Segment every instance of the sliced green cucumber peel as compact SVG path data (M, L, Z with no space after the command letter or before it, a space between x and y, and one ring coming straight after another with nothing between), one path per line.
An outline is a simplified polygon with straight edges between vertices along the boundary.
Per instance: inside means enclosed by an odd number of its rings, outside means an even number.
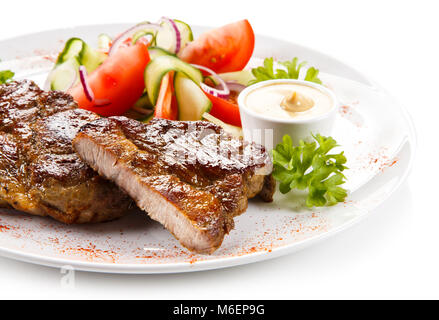
M84 65L88 73L90 73L100 66L104 62L107 57L107 55L99 51L92 48L79 38L72 38L67 41L63 50L58 57L54 67L49 75L50 87L51 90L56 90L65 91L79 81L79 66Z
M174 85L175 93L178 105L178 119L184 121L194 121L201 120L204 113L209 112L212 107L212 103L199 86L184 74L180 72L177 72L174 79Z
M167 55L163 55L154 59L150 62L145 70L145 86L149 97L151 102L155 105L157 101L160 87L162 79L168 72L173 71L181 72L184 74L198 85L203 81L203 77L201 71L177 58L174 56Z

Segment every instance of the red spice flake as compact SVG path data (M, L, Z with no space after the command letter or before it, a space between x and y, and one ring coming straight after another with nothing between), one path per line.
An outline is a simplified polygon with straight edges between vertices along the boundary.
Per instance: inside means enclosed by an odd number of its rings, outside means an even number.
M387 168L393 166L398 162L398 158L389 158L388 154L386 156L387 148L382 148L380 151L373 154L372 153L367 156L367 161L363 167L363 169L377 169L382 172Z
M398 158L394 158L384 163L380 169L382 171L384 171L384 169L394 166L399 160Z
M150 259L155 257L152 255L147 256L143 255L145 256L136 256L137 259Z
M339 108L339 112L343 115L351 115L352 113L351 107L346 105L344 105Z
M195 258L193 258L188 262L191 264L193 264L199 260Z
M60 251L63 253L72 253L76 255L84 256L86 259L90 261L101 260L112 261L110 262L115 263L117 259L117 253L111 250L104 250L96 248L96 246L91 243L90 242L89 247L83 248L85 247L67 248L66 248Z
M10 227L4 225L0 225L0 232L4 232L5 231L10 230Z
M388 166L390 167L397 163L399 159L394 159Z
M42 58L51 62L56 62L56 57L49 55L44 55Z
M347 105L342 105L344 106L340 106L339 110L339 114L343 117L350 121L350 122L358 128L362 128L364 125L363 121L359 115L355 114L353 109L352 107Z
M48 240L56 244L59 244L60 242L58 238L55 238L49 237Z
M387 148L381 148L375 152L371 153L365 156L361 156L358 160L362 160L363 164L362 168L371 170L369 169L375 170L377 169L382 170L383 166L385 167L385 163L387 163L389 158L386 154L387 152Z

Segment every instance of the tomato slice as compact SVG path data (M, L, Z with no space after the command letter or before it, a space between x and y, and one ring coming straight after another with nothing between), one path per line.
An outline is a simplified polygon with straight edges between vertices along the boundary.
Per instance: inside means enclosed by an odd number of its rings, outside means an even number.
M88 76L88 83L95 96L95 101L92 101L88 100L80 83L71 89L69 92L81 108L89 110L104 116L108 116L121 115L131 108L140 97L144 90L144 71L150 60L148 50L148 46L145 42L139 41L134 45L127 47L121 47L99 67ZM109 101L102 105L96 105L96 101Z
M178 111L176 98L173 93L174 93L173 86L173 78L174 72L171 71L162 78L162 80L157 101L155 108L154 115L155 118L159 118L171 120L176 120L178 115Z
M251 57L254 49L255 38L253 30L250 24L247 20L244 20L229 24L219 28L211 30L203 34L194 41L188 44L182 51L179 56L183 60L189 63L198 64L209 68L219 73L238 71L242 70L247 64Z
M240 127L242 126L241 121L239 109L238 105L221 98L220 98L206 92L205 93L212 103L212 107L209 113L213 116L229 124Z

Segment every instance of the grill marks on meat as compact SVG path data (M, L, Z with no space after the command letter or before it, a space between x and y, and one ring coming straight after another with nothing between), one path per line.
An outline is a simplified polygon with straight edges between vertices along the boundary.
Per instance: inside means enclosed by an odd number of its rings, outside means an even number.
M221 244L224 237L233 227L233 218L246 210L248 198L258 195L265 201L271 201L274 190L274 181L269 173L271 162L263 147L229 137L217 126L207 122L178 122L155 119L147 125L123 117L101 118L90 112L79 109L69 95L59 92L43 92L32 81L22 81L0 86L0 206L7 206L36 215L49 215L58 220L67 223L99 222L116 218L124 214L133 204L132 200L114 184L98 175L93 169L114 182L124 190L155 220L160 222L179 239L184 246L199 253L213 253ZM79 159L76 150L86 162ZM76 136L73 150L72 139Z
M49 215L56 219L65 223L75 223L96 222L114 219L124 214L132 204L131 200L112 183L98 176L73 150L71 142L81 126L100 117L86 110L78 109L71 96L60 92L47 92L40 90L32 81L22 81L0 86L0 205L8 205L18 210L42 216Z
M74 148L87 163L105 177L113 181L130 195L141 209L145 210L151 218L160 222L188 249L201 253L212 253L220 246L226 233L233 227L233 218L246 210L248 198L254 196L263 190L263 199L271 201L275 186L269 184L272 176L257 175L258 171L271 169L271 162L263 147L226 136L220 127L208 122L182 122L154 119L147 125L122 117L112 117L99 119L84 126L73 141Z

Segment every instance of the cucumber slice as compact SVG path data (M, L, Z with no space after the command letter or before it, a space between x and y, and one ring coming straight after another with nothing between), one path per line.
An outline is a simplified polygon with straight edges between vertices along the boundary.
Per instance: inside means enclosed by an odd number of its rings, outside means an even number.
M56 65L57 65L61 64L70 59L74 57L78 57L83 48L83 44L84 44L83 40L82 40L78 38L72 38L68 40L67 41L63 50L58 56L56 63Z
M79 53L78 60L82 66L83 65L84 65L88 73L90 73L96 69L106 60L107 56L105 53L99 51L92 48L84 42L82 51Z
M178 116L179 120L186 121L190 121L201 120L204 113L206 113L210 111L212 107L212 103L207 97L199 86L185 75L181 72L177 72L174 81L174 87L177 100L178 104Z
M156 41L157 29L151 28L151 24L149 21L140 22L137 26L142 28L136 32L132 35L132 43L135 44L141 37L150 36L150 43L153 47L154 46L156 45Z
M151 60L152 60L160 56L166 55L175 56L175 55L170 52L167 51L159 47L150 47L148 49L150 56Z
M59 55L57 60L55 66L59 65L73 58L76 58L80 65L84 65L89 73L95 70L108 56L104 53L99 51L92 48L88 45L82 40L78 38L72 38L67 41L65 46L63 50Z
M107 51L109 50L112 42L112 38L109 35L105 34L100 34L98 37L98 49L104 50Z
M162 29L156 34L156 46L160 47L168 51L172 52L176 52L176 41L177 41L174 28L169 22L165 21L161 22ZM182 21L173 19L173 20L177 27L180 33L181 40L180 45L180 50L188 44L189 42L193 41L193 33L189 25Z
M150 36L150 43L155 46L156 45L156 41L157 31L155 30L150 29L147 29L139 31L133 35L132 39L132 43L135 44L141 37Z
M155 45L156 43L156 32L154 31L140 31L133 35L132 43L134 44L142 37L150 36L149 37L148 39L150 44Z
M250 70L243 70L241 71L233 72L218 74L219 77L226 82L235 82L241 84L245 86L248 86L249 82L254 79L254 77ZM212 76L206 76L205 78L209 79L215 86L220 85L220 83L216 77Z
M49 75L50 86L50 90L66 91L68 89L79 81L79 67L80 65L77 59L74 57L62 63L55 67Z
M243 71L232 72L219 74L220 77L225 81L234 81L238 83L243 85L248 86L249 82L254 79L254 77L250 70L241 70ZM215 77L210 77L213 78Z
M156 104L160 87L161 82L164 75L171 71L175 71L183 73L198 85L203 81L203 77L200 71L189 64L184 62L176 57L169 55L162 55L152 60L148 65L145 70L145 87L151 102L154 106Z
M177 41L175 32L174 28L170 23L166 21L162 21L161 24L160 24L162 28L157 32L155 40L156 40L156 46L157 46L170 52L175 52L176 50L176 43Z
M176 24L181 36L181 45L180 52L189 42L193 41L193 34L192 30L188 24L182 21L174 19L175 24Z
M88 73L90 73L100 66L108 56L104 53L92 48L79 38L72 38L67 41L63 50L58 57L54 67L49 75L46 83L50 84L47 89L65 91L75 84L79 81L79 66L84 65Z

